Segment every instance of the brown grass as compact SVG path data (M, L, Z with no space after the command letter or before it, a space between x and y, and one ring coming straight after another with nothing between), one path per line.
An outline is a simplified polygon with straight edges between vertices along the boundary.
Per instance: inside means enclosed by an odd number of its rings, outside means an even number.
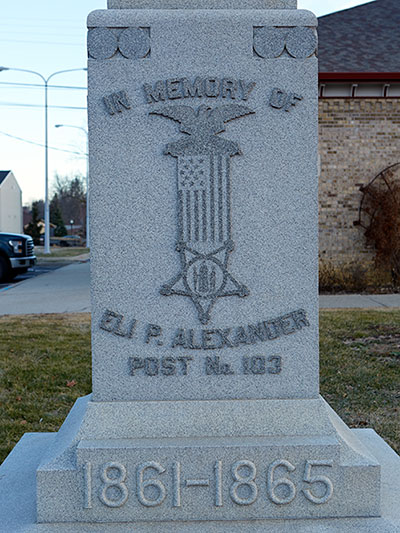
M57 431L77 398L91 392L90 321L90 314L74 314L70 315L41 315L0 317L1 342L0 347L0 462L4 459L25 432ZM375 311L351 310L339 311L323 310L321 314L320 333L321 393L350 427L372 427L395 449L400 453L400 311Z

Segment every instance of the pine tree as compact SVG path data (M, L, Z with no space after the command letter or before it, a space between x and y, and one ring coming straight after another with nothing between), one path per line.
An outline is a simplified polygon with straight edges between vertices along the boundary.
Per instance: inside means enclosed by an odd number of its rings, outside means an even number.
M50 204L50 222L56 226L54 233L55 236L60 237L67 235L67 230L65 226L60 208L57 194L54 194Z
M40 220L39 217L38 202L33 202L32 205L32 219L25 231L26 234L30 235L33 239L35 244L40 244L40 228L39 224Z

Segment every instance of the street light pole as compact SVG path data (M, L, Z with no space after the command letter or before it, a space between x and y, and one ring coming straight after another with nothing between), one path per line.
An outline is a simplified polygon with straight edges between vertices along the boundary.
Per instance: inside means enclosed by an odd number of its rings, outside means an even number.
M45 228L44 251L45 254L50 254L50 218L49 199L48 158L48 80L45 80L45 199L44 210Z
M59 74L77 71L87 71L87 68L70 69L58 71L55 72L46 78L42 74L38 72L27 69L0 66L0 71L17 71L29 73L39 76L43 81L45 92L45 203L44 207L45 229L44 252L46 254L50 254L50 221L49 198L49 187L48 164L48 86L50 79Z
M89 156L88 137L88 131L83 127L72 125L59 124L55 125L55 128L66 127L78 129L84 132L86 136L86 247L90 249L90 228L89 205L89 161L88 154Z

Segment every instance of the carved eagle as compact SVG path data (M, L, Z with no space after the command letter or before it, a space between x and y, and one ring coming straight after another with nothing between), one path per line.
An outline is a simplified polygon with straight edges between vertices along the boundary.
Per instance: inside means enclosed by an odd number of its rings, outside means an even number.
M150 114L160 115L171 119L181 124L180 131L187 134L205 138L225 131L225 123L238 118L255 113L249 107L238 104L230 104L217 107L213 109L205 105L199 106L197 110L189 106L181 105L172 105L151 111Z

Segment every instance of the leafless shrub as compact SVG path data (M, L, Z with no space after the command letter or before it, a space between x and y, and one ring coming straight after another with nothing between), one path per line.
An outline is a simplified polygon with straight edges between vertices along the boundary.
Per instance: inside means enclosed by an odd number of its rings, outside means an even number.
M368 243L374 245L376 253L376 266L391 272L394 285L400 283L400 185L392 184L390 188L384 189L377 188L369 191L369 210L371 217L370 224L365 233Z
M362 264L354 259L340 264L336 264L330 260L320 258L319 265L319 290L323 293L355 293L370 292L374 293L379 292L391 292L395 290L390 275L387 270L377 267L370 263Z

